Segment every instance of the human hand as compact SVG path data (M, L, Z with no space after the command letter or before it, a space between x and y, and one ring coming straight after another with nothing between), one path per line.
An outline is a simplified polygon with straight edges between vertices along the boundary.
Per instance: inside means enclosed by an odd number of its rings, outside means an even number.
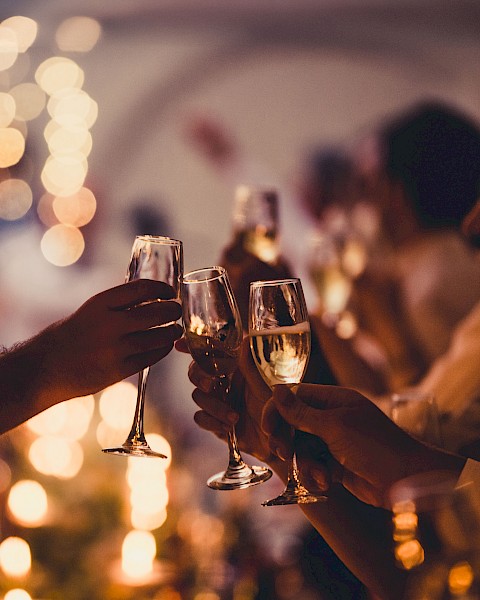
M80 396L96 392L141 370L156 363L171 351L174 341L182 335L182 328L173 322L181 317L181 307L174 299L174 293L170 286L162 282L144 279L138 279L101 292L88 300L74 313L64 320L52 325L34 339L38 345L49 344L43 362L47 387L55 388L57 395L68 397Z
M234 424L240 449L245 452L254 456L263 462L270 464L280 462L275 454L271 452L265 435L260 426L263 408L271 395L271 390L264 382L254 364L250 351L248 338L244 338L242 345L239 360L239 369L233 376L228 405L223 401L215 386L215 379L201 370L195 362L191 363L189 370L189 378L196 387L192 394L193 399L200 409L194 416L195 422L203 429L212 433L225 442L229 431ZM182 351L183 347L181 341L175 345Z
M265 408L262 425L266 434L270 436L270 448L279 448L282 454L283 440L276 437L273 424L279 419L275 416L276 410L292 427L319 437L326 443L333 458L327 462L334 480L340 481L344 487L364 502L377 506L388 506L387 493L393 483L409 475L423 471L440 470L452 470L459 473L464 463L463 459L426 445L410 436L389 419L378 407L361 394L351 389L332 386L301 384L293 391L285 386L276 386L272 398ZM325 462L302 461L299 455L299 465L302 481L316 480L321 490L326 488Z

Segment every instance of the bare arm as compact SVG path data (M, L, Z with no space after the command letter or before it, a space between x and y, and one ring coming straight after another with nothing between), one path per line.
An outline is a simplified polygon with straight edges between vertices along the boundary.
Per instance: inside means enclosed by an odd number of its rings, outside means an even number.
M178 320L181 311L178 303L171 301L157 302L158 298L167 300L173 297L171 288L164 283L142 279L134 281L105 291L91 298L65 320L55 323L32 338L0 354L0 434L5 432L56 403L75 397L95 393L108 386L137 372L142 368L153 364L168 354L182 331L179 325L173 324L163 327L156 326Z

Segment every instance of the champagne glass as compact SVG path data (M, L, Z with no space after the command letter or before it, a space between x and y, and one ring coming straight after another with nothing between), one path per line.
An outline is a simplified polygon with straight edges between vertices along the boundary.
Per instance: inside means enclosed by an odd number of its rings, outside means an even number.
M432 445L439 447L443 446L440 423L437 405L433 394L413 387L394 394L390 396L389 416L398 425L414 436Z
M297 278L267 281L258 281L250 283L249 330L250 345L254 361L264 380L272 390L276 384L294 385L302 381L310 355L310 326L301 281ZM263 503L264 506L314 503L327 497L309 492L300 482L295 452L293 449L289 467L286 488L279 496Z
M242 341L243 333L239 311L224 268L215 266L190 272L183 277L182 293L183 319L187 344L192 357L205 372L215 377L217 388L227 403L231 385L231 378L237 366L237 359ZM245 488L268 480L273 475L269 468L261 466L249 466L243 460L239 451L234 427L228 432L229 463L226 470L210 477L207 482L208 487L218 490L231 490Z
M274 264L278 261L279 253L278 224L278 193L274 188L246 185L240 185L236 187L233 214L233 222L236 237L243 248L264 262Z
M132 249L131 257L126 277L126 281L145 278L161 281L170 285L175 291L177 300L180 301L180 282L183 271L183 255L182 242L166 237L146 235L136 236ZM101 451L106 453L125 456L138 456L166 458L166 456L151 449L144 436L144 411L146 384L149 371L148 367L139 372L136 408L130 433L124 443L120 447L106 448Z

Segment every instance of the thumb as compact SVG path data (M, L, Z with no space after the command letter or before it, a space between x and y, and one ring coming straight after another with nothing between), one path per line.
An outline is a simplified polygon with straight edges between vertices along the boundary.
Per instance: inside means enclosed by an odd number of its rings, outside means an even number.
M285 385L275 385L273 393L273 401L278 411L285 420L296 429L315 435L320 435L318 424L319 421L318 416L319 410L311 407L296 396L295 392L297 385L291 389Z

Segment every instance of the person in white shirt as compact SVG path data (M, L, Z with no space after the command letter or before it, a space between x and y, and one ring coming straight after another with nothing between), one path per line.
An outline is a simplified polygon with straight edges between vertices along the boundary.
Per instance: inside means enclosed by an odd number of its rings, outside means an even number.
M355 390L336 386L301 384L292 390L285 386L275 386L273 394L263 381L251 357L248 340L244 341L240 361L241 374L237 372L232 390L238 410L234 410L220 399L214 389L213 380L193 362L188 375L196 387L192 396L200 409L193 417L199 426L224 440L234 422L241 449L269 465L282 480L286 479L286 459L291 453L291 426L310 434L309 439L296 447L301 480L309 488L327 493L328 501L298 506L336 554L372 593L383 599L401 599L407 575L396 567L392 556L391 518L388 491L394 483L410 475L435 471L449 471L453 477L463 483L468 480L480 486L480 463L427 445L411 436L394 423L370 400Z

